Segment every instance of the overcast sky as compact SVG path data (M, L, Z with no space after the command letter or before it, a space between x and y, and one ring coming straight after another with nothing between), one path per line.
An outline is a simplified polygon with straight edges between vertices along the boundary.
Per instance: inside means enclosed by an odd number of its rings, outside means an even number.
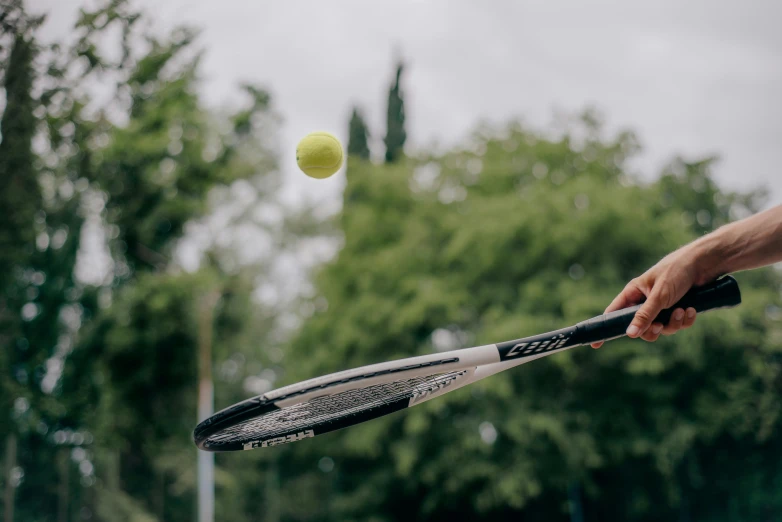
M312 130L331 130L345 140L350 109L355 102L364 108L376 139L381 139L384 124L386 95L395 56L401 55L410 63L405 79L409 142L413 148L431 143L451 144L463 139L480 120L503 122L514 116L540 126L551 121L554 108L576 111L590 105L602 110L611 128L629 127L637 131L645 150L639 167L651 176L675 153L690 155L720 154L717 177L728 188L771 187L774 203L782 201L782 101L782 29L782 2L775 0L657 0L653 2L558 0L513 1L397 0L307 1L291 0L137 0L165 29L182 23L202 28L204 95L211 105L230 104L237 82L249 80L268 85L284 121L282 132L283 169L289 182L288 193L336 202L343 183L341 174L325 181L310 180L296 171L294 152L297 139ZM48 38L66 37L82 0L27 0L32 11L50 13L44 33Z

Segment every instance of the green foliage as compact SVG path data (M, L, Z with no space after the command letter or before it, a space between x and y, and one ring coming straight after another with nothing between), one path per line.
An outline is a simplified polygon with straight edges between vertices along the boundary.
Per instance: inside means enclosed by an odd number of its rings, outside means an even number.
M174 240L179 237L188 218L206 211L206 195L212 186L219 183L226 184L248 175L247 171L230 168L232 159L220 142L222 137L215 134L206 114L201 110L193 86L197 61L186 63L170 81L159 81L164 68L175 61L191 42L188 37L173 42L155 43L150 54L141 59L129 75L130 96L133 101L130 110L131 119L128 125L114 128L108 135L110 145L102 152L101 169L95 182L109 197L106 207L107 221L119 227L119 238L125 259L131 269L159 268L167 263ZM217 140L220 151L217 158L204 158L210 140Z
M71 114L41 118L48 108L48 100L34 96L38 73L35 66L38 49L31 32L41 23L41 18L30 17L18 6L4 22L12 21L13 43L4 76L7 105L0 124L3 136L0 148L0 198L6 211L0 219L0 326L1 363L0 403L7 416L0 429L3 436L16 433L21 459L4 463L7 468L30 465L21 486L14 496L23 500L26 495L35 495L44 506L51 502L55 493L49 486L51 473L41 462L52 456L44 451L35 451L33 459L25 458L39 446L52 420L62 415L62 405L50 396L51 374L71 344L70 336L78 326L78 296L73 271L76 261L82 218L78 212L80 202L72 169L79 160L78 148L73 146L79 120L70 118ZM52 145L45 157L39 157L32 151L32 143L38 137ZM15 514L22 519L34 519L21 503Z
M347 151L349 156L354 156L367 161L370 157L370 151L368 145L369 131L360 110L354 106L349 123L349 134Z
M255 344L273 333L275 313L261 312L251 296L260 268L241 267L216 245L204 269L184 276L171 259L183 237L185 223L199 220L231 190L241 189L245 201L261 204L278 190L274 155L264 140L275 122L268 92L256 86L243 86L249 100L232 115L206 110L197 97L197 62L192 31L176 29L168 39L146 38L149 50L139 56L133 43L138 15L120 0L80 14L78 40L72 48L50 47L36 66L32 63L34 43L21 22L5 81L7 104L3 117L0 162L4 181L2 197L10 209L0 227L3 243L2 327L3 354L0 399L15 422L2 422L2 433L19 432L18 461L3 463L9 467L18 466L25 474L15 492L16 520L49 520L61 512L70 519L87 513L102 520L190 520L194 508L196 451L189 436L195 422L196 354L201 322L197 317L198 304L213 292L220 296L214 317L214 353L222 379L216 395L219 404L244 398L243 381L275 365ZM80 245L97 241L108 249L111 271L101 275L80 261L89 283L75 278ZM120 77L114 99L97 108L84 83L97 74ZM123 53L120 61L105 57L100 52L116 27ZM245 229L259 224L237 215ZM34 155L30 145L34 137L42 144ZM63 462L53 474L50 462ZM306 215L297 220L306 227Z
M80 425L89 427L101 443L95 450L98 461L113 449L118 453L121 490L105 487L98 490L112 498L123 495L160 519L174 520L194 502L192 488L184 495L165 494L170 485L183 481L194 482L195 454L190 447L189 432L196 417L194 386L197 367L197 321L196 304L216 281L204 274L175 276L148 274L122 289L112 305L84 330L80 344L71 357L63 391L73 400L72 407L81 413ZM97 473L108 481L109 467L103 466ZM90 367L90 373L82 372L84 367ZM128 503L116 500L120 507ZM161 494L166 502L157 501Z
M32 96L34 77L32 62L35 56L35 46L32 40L20 34L14 40L5 77L6 107L0 122L2 137L0 144L0 204L4 210L0 219L0 284L5 288L8 283L12 267L26 259L31 254L36 233L34 216L39 207L41 197L37 180L33 171L32 140L36 131L37 122L33 112L37 104Z
M392 163L400 159L403 154L403 149L407 136L405 128L405 116L404 101L400 83L402 73L405 65L401 62L397 64L395 79L389 91L387 109L387 128L384 142L386 146L385 159L386 163Z
M439 520L447 517L513 519L526 515L547 520L567 520L567 489L574 481L583 484L586 519L655 520L683 517L712 520L755 519L765 513L782 513L780 462L780 324L764 317L767 303L779 301L780 277L770 269L739 275L745 293L743 307L702 317L694 329L651 345L636 340L614 341L598 352L583 348L538 361L408 411L278 451L292 472L282 477L283 497L291 501L301 480L314 481L310 489L329 492L312 503L329 502L330 510L309 513L314 520ZM518 126L478 134L467 149L386 166L352 162L345 196L351 198L340 219L345 243L337 258L319 272L315 299L328 304L304 324L290 350L303 367L290 377L303 378L364 364L446 349L501 341L560 327L601 312L622 285L667 253L745 208L756 209L757 196L721 192L709 177L709 161L676 161L657 183L644 185L626 174L626 159L638 147L629 133L607 141L599 139L599 129L587 123L554 140ZM318 478L316 470L301 472L325 454L337 463L333 473ZM482 441L480 432L491 423L499 435L491 445ZM725 503L715 505L714 492L724 492ZM746 497L733 494L728 487L748 492Z
M21 310L27 299L27 285L18 281L23 270L22 266L33 252L36 231L34 216L40 203L40 195L37 181L32 171L32 141L36 128L36 122L32 112L35 106L31 91L34 78L32 63L34 56L34 42L23 35L17 35L14 39L5 77L6 109L0 122L2 137L0 144L0 203L6 211L0 217L0 344L3 348L0 354L0 365L3 375L0 385L0 410L11 413L15 399L23 391L28 375L26 364L28 343L21 336L22 323ZM7 421L11 420L7 417L3 419L1 431L3 438L16 431ZM12 378L15 371L19 372L19 378Z

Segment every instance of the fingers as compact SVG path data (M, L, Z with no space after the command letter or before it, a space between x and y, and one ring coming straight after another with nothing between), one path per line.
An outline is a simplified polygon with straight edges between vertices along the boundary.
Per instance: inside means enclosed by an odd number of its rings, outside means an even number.
M638 303L646 296L638 279L634 279L628 283L622 291L614 299L605 310L604 314L614 311L631 306ZM601 342L592 343L591 347L596 349L601 347L605 343Z
M670 321L663 329L662 332L663 335L670 335L681 329L683 326L683 321L685 317L685 312L682 308L678 308L673 311Z
M632 338L642 337L650 328L654 320L663 309L672 304L670 301L670 293L666 285L657 285L650 294L647 300L636 313L634 318L627 330L627 335ZM662 324L656 333L652 332L650 336L657 338L662 330Z
M646 295L643 286L637 278L628 283L622 291L613 300L606 309L604 313L607 313L611 312L634 305L642 301Z
M668 324L662 330L662 335L671 335L681 330L691 327L694 323L698 314L695 309L690 307L685 310L678 308L674 311ZM644 336L644 340L650 340Z
M688 328L692 326L696 320L697 312L694 308L690 307L691 308L687 308L683 322L682 328Z
M641 338L649 342L653 342L657 340L661 334L664 327L662 323L657 322L653 322L649 329L641 335Z
M663 335L671 335L677 332L677 331L691 327L694 323L696 319L696 309L690 307L685 310L678 308L672 314L670 322L666 325L662 331Z

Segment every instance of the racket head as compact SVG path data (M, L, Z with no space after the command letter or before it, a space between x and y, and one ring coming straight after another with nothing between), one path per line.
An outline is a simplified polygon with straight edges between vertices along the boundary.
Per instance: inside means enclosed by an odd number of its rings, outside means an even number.
M202 450L217 452L246 450L294 442L350 426L404 409L472 382L475 368L480 365L499 362L499 357L495 344L373 365L328 375L281 388L241 402L220 411L198 424L193 435L195 444Z

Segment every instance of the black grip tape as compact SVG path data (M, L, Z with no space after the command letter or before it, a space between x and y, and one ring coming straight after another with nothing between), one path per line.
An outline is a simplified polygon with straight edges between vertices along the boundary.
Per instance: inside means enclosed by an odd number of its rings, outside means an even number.
M660 312L655 321L665 324L669 322L673 310L680 308L684 309L692 307L699 313L715 309L733 307L741 303L741 297L738 284L732 276L727 276L703 286L692 288L686 295L673 306ZM625 335L627 329L641 305L631 307L598 316L582 322L577 325L578 344L586 344L613 339Z

